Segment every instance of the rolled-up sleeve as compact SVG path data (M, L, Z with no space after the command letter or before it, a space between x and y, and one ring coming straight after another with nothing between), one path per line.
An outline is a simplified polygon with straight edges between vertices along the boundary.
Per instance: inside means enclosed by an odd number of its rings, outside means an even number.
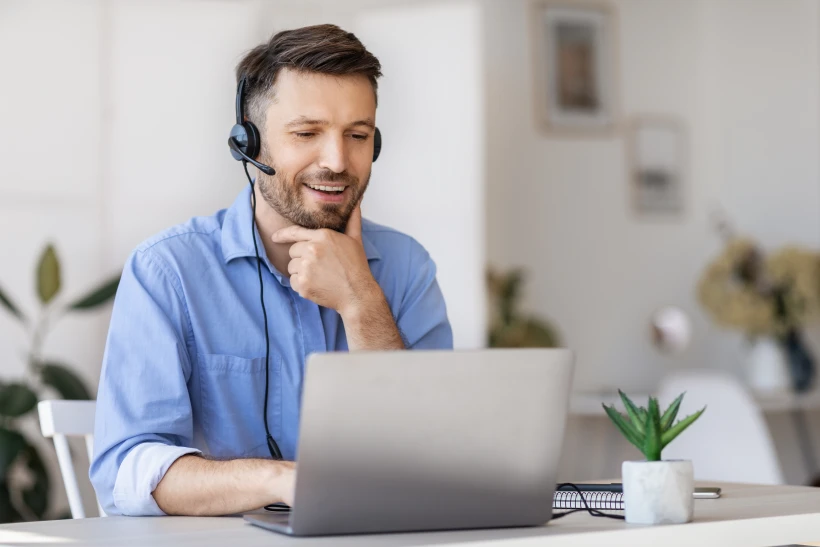
M396 319L397 325L408 349L453 349L452 329L448 319L444 298L436 279L436 266L429 254L420 244L413 240L410 246L409 275L409 282Z
M171 464L182 455L200 452L193 447L193 421L188 385L191 372L190 338L191 326L179 280L150 249L135 252L127 261L116 296L105 351L97 399L94 448L89 475L103 510L110 515L164 515L151 495Z

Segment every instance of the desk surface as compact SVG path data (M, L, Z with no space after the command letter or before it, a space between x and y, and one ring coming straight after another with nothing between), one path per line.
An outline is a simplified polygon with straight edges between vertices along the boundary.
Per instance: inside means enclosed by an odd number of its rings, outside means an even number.
M481 546L595 546L620 545L656 547L660 545L696 545L700 547L733 545L770 546L789 544L820 545L820 488L723 484L723 497L716 500L696 500L694 522L686 525L646 526L628 525L621 521L574 514L542 527L529 528L314 538L290 538L249 525L238 517L113 517L0 525L0 545L21 547L75 545L144 546L178 546L205 547L222 545L237 546L357 546L382 545L406 547L438 544Z

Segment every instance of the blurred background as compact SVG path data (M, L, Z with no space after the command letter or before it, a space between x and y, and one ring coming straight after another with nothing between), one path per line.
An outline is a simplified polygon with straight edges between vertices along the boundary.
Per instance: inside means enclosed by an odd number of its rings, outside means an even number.
M382 62L377 119L385 140L363 207L364 216L415 236L437 262L457 348L561 345L576 350L577 360L561 477L567 481L618 476L622 459L638 459L599 407L619 388L635 396L663 392L665 386L705 381L709 410L692 429L694 440L681 449L706 479L772 477L771 481L806 485L816 480L820 445L820 400L813 376L820 345L820 0L600 0L596 2L509 0L0 0L0 382L0 499L11 499L20 518L64 517L68 508L53 447L39 432L36 399L95 397L116 278L131 249L151 235L177 223L227 207L245 184L241 167L229 156L226 141L234 116L234 66L246 51L280 30L329 21L353 32ZM776 458L750 463L747 476L728 476L732 447L744 446L743 420L757 420L763 427L749 430ZM78 474L93 514L84 446L72 444ZM723 398L722 381L740 388L742 403L720 405Z

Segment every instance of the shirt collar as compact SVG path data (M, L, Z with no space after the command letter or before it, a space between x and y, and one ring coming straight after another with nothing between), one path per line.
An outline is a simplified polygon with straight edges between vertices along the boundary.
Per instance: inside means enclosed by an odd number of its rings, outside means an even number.
M250 184L242 190L233 203L227 210L223 219L221 244L224 262L228 263L235 258L250 257L255 257L254 245L250 234L251 218L252 220ZM368 260L379 260L381 256L378 250L370 239L368 232L363 230L362 237L363 246ZM262 259L272 268L266 256L260 238L258 242ZM259 238L258 230L254 224L254 236ZM362 222L367 225L367 220Z

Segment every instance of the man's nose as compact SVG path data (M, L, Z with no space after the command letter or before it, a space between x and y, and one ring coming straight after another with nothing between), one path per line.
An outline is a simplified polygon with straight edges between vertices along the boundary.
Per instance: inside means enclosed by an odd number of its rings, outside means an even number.
M325 168L337 173L343 173L347 168L347 152L343 136L329 135L326 139L323 146L320 161L320 167Z

